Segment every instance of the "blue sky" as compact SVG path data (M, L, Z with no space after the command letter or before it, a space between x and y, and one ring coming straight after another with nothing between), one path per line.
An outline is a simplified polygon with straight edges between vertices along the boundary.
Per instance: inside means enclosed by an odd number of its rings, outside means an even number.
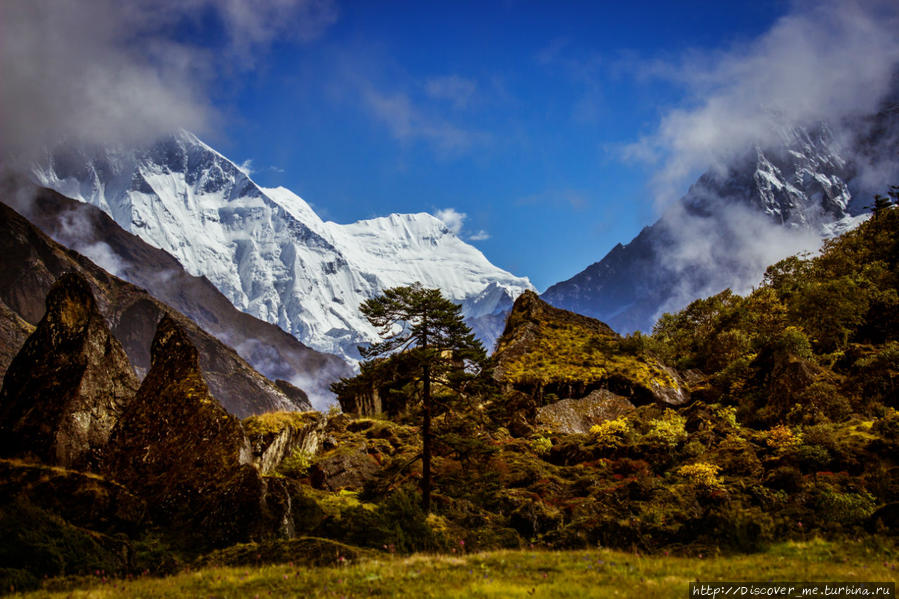
M452 210L466 215L460 233L497 265L529 278L541 290L576 273L601 258L618 242L626 243L658 215L646 184L652 167L624 158L624 148L657 125L662 114L686 99L680 86L640 71L654 60L675 60L686 53L725 49L761 35L787 8L782 2L749 2L553 3L407 2L338 4L338 19L317 38L306 42L275 42L237 84L217 91L216 104L222 111L223 126L212 142L235 161L252 160L253 177L264 185L284 185L306 198L324 218L344 222L396 212Z
M4 0L0 12L0 156L21 159L65 139L104 144L146 142L179 128L191 129L234 161L246 164L261 185L284 185L308 200L325 219L346 222L398 212L438 213L497 265L530 278L540 290L568 278L604 256L616 243L627 243L685 191L698 174L733 153L773 140L772 114L782 123L805 124L871 112L886 92L899 62L899 4L894 0L767 0L607 2L280 0L94 0Z

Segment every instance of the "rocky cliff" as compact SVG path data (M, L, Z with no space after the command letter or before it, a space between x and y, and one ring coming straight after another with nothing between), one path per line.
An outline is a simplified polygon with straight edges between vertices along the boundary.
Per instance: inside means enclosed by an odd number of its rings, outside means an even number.
M586 397L593 390L606 389L637 404L653 403L682 404L689 398L688 390L677 373L637 348L629 348L626 341L603 322L551 306L532 292L525 292L516 300L494 354L497 364L495 377L513 388L531 395L539 406L559 399Z
M68 273L58 279L47 295L45 314L10 365L0 392L0 447L3 457L23 457L76 469L95 469L100 461L112 428L137 391L138 381L121 345L111 334L97 307L88 282L78 274Z

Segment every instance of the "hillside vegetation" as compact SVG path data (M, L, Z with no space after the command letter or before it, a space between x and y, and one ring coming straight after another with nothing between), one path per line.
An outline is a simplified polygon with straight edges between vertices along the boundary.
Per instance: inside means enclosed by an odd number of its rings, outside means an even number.
M899 210L881 207L870 221L826 245L817 256L790 258L770 267L761 286L744 298L726 291L662 318L651 335L619 336L599 322L548 306L530 293L519 298L494 357L470 368L447 354L446 367L433 371L431 509L421 507L421 371L403 367L414 355L394 354L336 387L354 413L272 414L235 422L205 393L182 396L176 374L186 361L158 350L158 371L138 391L129 419L120 419L102 455L130 457L123 463L102 459L92 475L3 455L0 489L0 589L32 588L45 576L168 574L192 567L205 569L167 581L114 582L94 591L100 596L290 592L295 581L313 595L383 593L506 596L529 594L581 596L586 588L636 585L649 596L682 596L686 577L748 575L779 578L888 578L893 571L874 566L894 556L893 532L899 524L899 271ZM198 449L217 442L230 479L164 440L178 437ZM204 404L186 429L167 417L165 437L155 441L152 420L192 401ZM137 422L147 436L128 451L117 431ZM578 413L585 427L553 427L547 413ZM141 471L181 473L163 489ZM184 535L173 523L194 522L195 535ZM226 445L199 430L226 430ZM417 552L440 553L442 558L396 557ZM243 515L240 525L223 527L237 509ZM179 352L196 353L179 333ZM152 409L154 396L165 398L164 411ZM592 550L584 553L555 553L548 549ZM137 450L153 448L152 464ZM542 584L543 575L557 579L556 587ZM628 553L595 552L598 545ZM176 334L162 326L156 338ZM128 478L120 474L145 460ZM764 557L736 555L768 550ZM295 565L257 568L265 562Z

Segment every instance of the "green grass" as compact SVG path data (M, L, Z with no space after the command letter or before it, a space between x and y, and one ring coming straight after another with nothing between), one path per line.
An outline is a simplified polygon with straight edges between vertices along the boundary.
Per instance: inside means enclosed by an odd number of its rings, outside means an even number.
M639 597L687 597L689 581L712 581L896 581L899 555L896 548L870 541L835 543L816 540L779 544L763 554L679 557L660 555L645 555L601 549L584 551L498 551L465 555L442 555L384 556L355 563L340 562L328 567L308 568L288 564L253 567L208 568L159 579L116 580L103 582L100 578L50 582L45 589L24 597L120 598L213 597L217 598L260 597L372 597L524 598Z

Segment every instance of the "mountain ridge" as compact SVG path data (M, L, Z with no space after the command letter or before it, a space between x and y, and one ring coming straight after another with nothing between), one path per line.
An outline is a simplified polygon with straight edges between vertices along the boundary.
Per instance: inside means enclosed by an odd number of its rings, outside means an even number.
M496 327L479 327L479 319L493 315L500 303L510 306L519 293L534 286L525 278L515 276L492 265L480 251L458 238L441 220L425 213L406 215L395 214L344 225L322 220L302 198L285 188L265 188L256 184L238 166L190 133L182 131L142 149L102 148L92 150L63 148L50 155L32 171L40 183L74 199L99 207L126 230L173 255L192 274L206 276L237 308L276 325L315 349L341 355L352 361L358 357L356 346L377 340L377 332L356 310L361 302L390 287L419 281L426 286L440 288L454 301L467 305L466 315L489 346ZM505 301L482 304L471 300L492 284L506 296Z
M868 118L864 127L843 127L835 132L826 122L810 127L779 127L775 133L781 144L755 146L704 173L683 196L627 244L616 244L606 256L572 277L551 286L540 296L553 305L603 320L619 331L649 330L661 313L677 311L694 299L714 294L727 287L744 294L759 282L766 266L784 257L805 251L816 251L824 240L853 228L867 218L862 198L879 188L868 179L871 171L886 169L899 176L894 156L899 146L899 120L896 109L886 105L882 111Z

